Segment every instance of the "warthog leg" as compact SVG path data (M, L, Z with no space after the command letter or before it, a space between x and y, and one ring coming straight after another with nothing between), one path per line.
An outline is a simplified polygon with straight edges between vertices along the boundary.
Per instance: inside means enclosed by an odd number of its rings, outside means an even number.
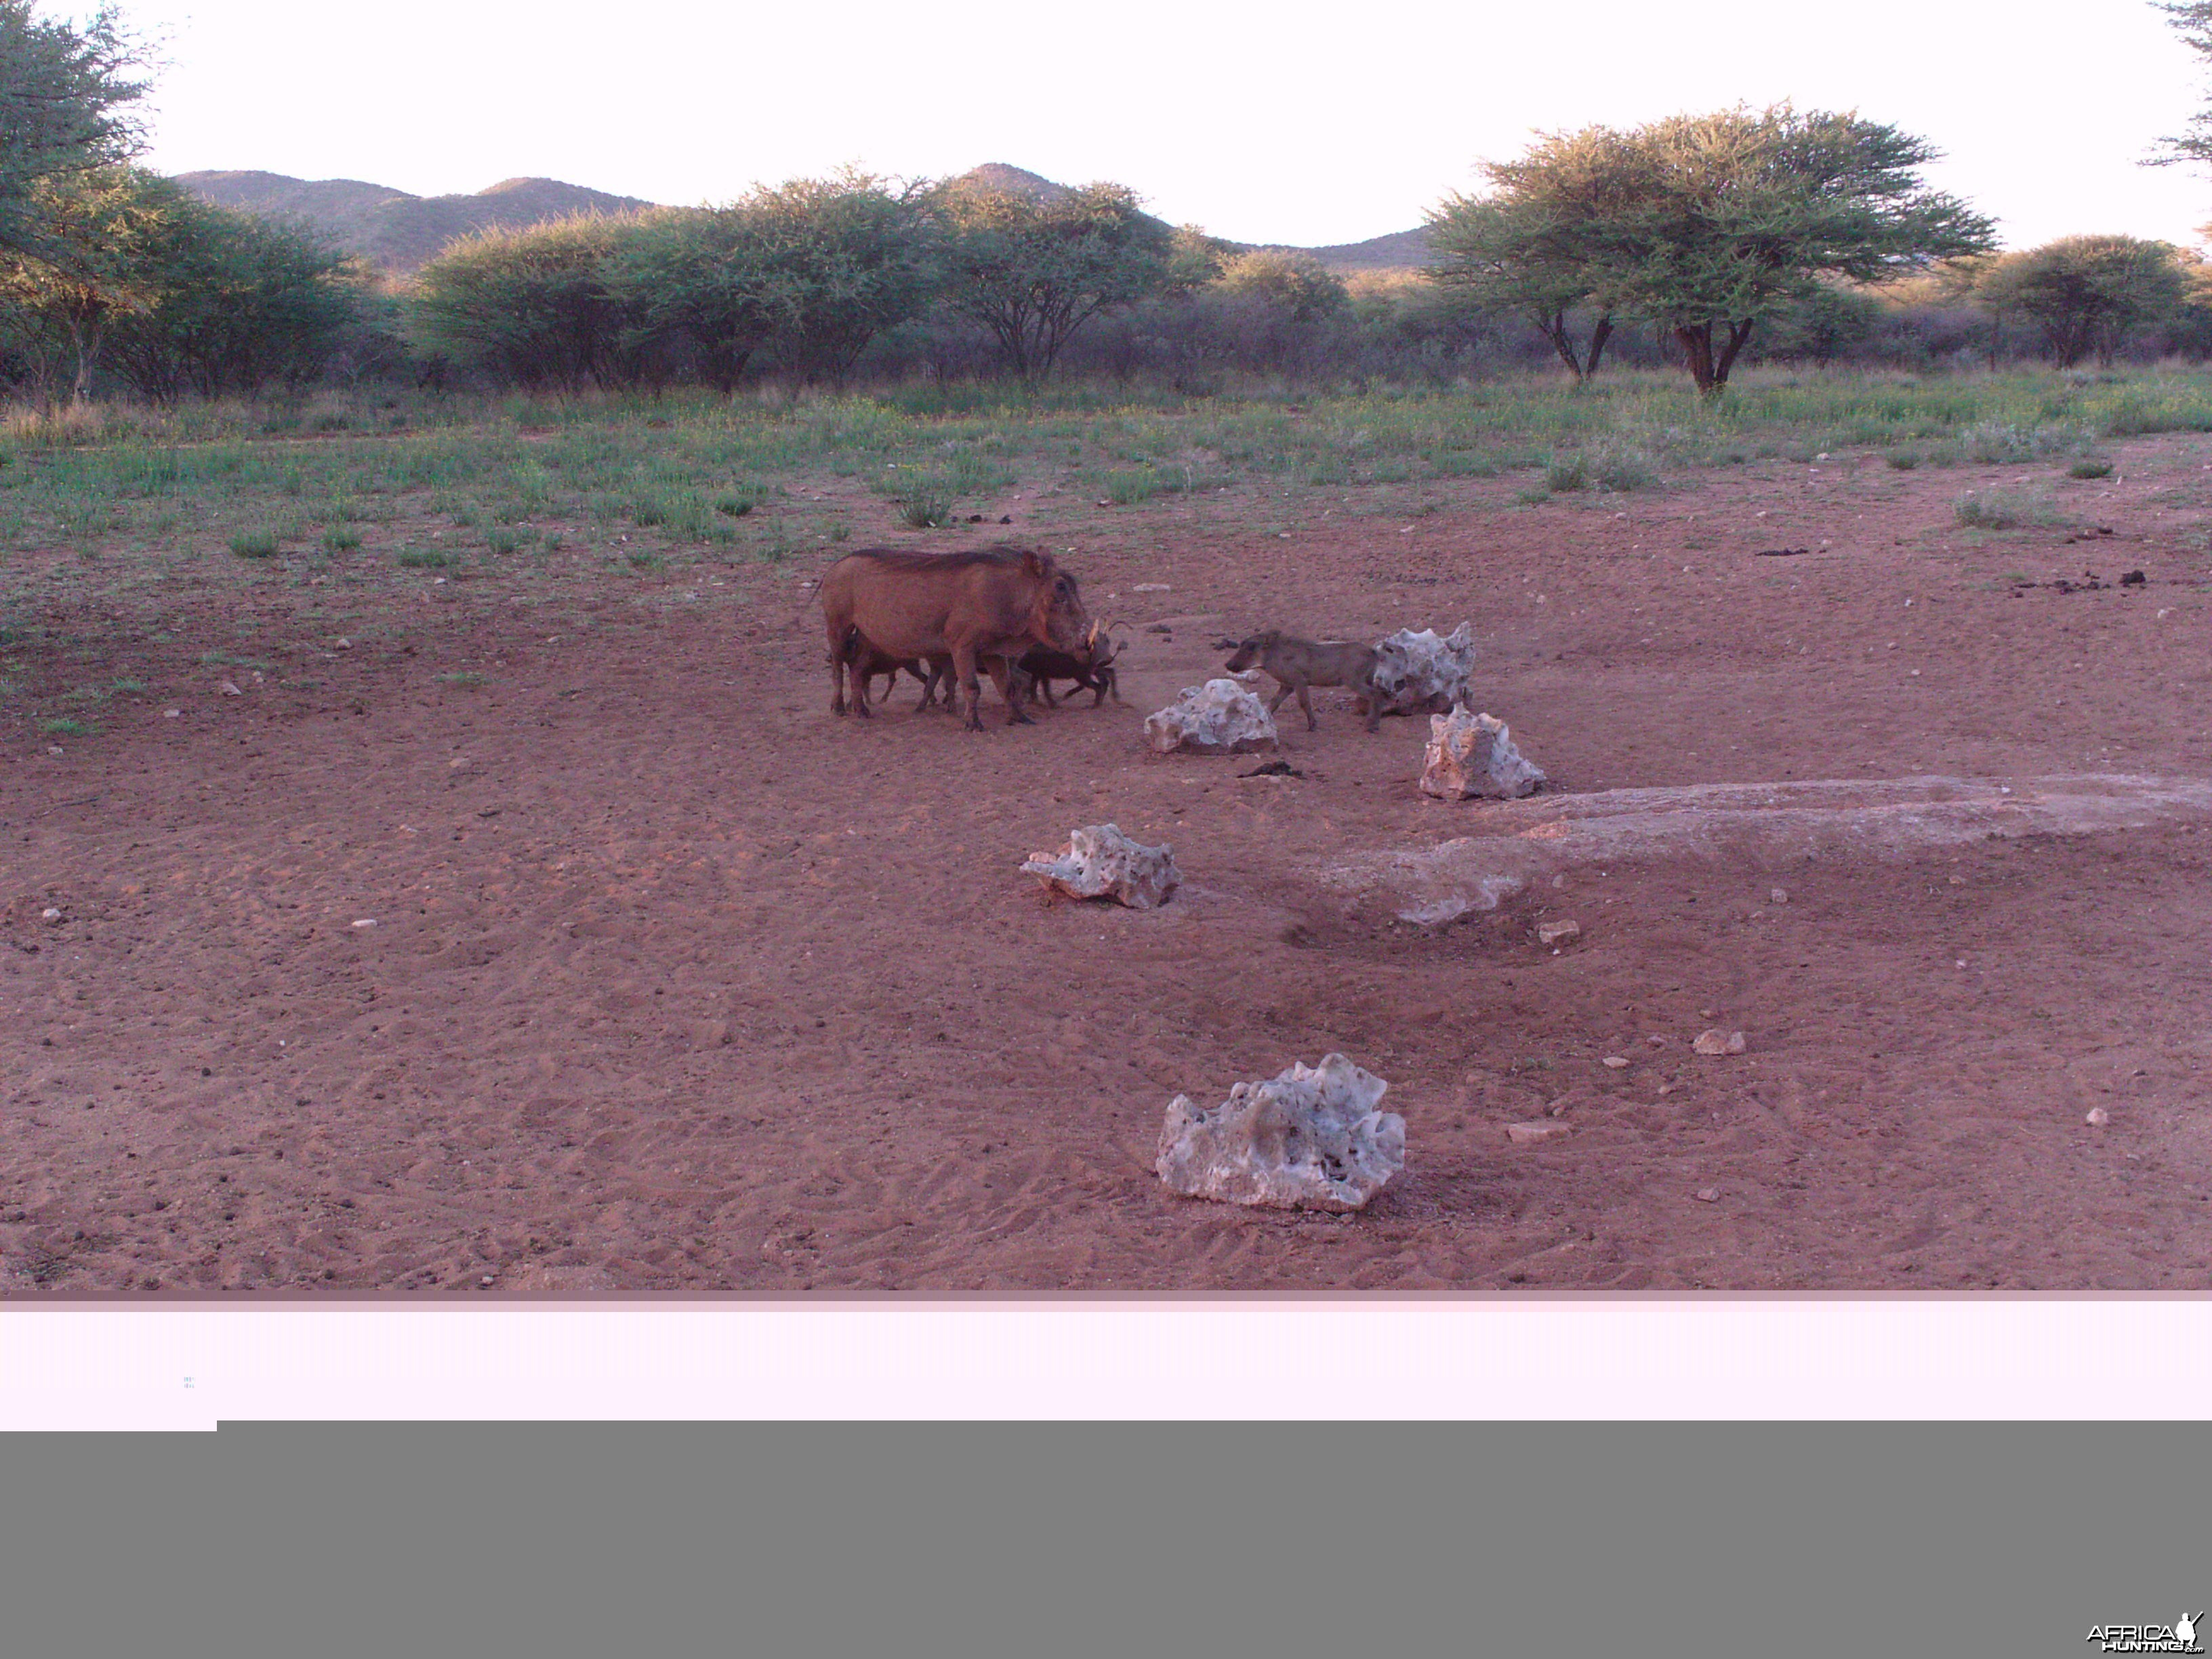
M1007 658L994 657L984 659L996 688L1008 706L1007 725L1035 723L1023 708L1024 700L1023 689L1017 678L1021 673Z
M980 716L980 687L976 672L976 656L972 646L963 642L955 645L952 654L952 671L955 690L964 694L966 719L964 724L968 730L979 731L984 729ZM958 696L954 696L951 710L957 714L960 711Z

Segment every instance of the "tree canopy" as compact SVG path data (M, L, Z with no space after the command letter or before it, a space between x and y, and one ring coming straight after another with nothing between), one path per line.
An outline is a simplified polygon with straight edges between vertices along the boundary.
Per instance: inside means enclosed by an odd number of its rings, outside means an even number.
M2168 165L2179 162L2212 165L2212 103L2192 115L2183 132L2160 139L2160 147L2149 159L2151 165ZM2187 47L2204 60L2212 61L2212 0L2160 0L2156 8L2165 13Z
M42 215L40 193L71 177L115 166L138 152L142 139L131 107L148 90L142 58L114 10L104 8L82 25L36 17L34 0L0 0L0 251L53 256L56 229Z
M1009 364L1025 380L1043 378L1072 335L1107 307L1128 304L1163 290L1175 273L1176 237L1168 227L1142 212L1133 192L1118 185L1097 183L1043 198L1018 191L957 184L943 191L939 208L949 228L947 298L951 307L991 330ZM1188 266L1196 248L1186 240L1182 262Z
M2039 325L2046 350L2058 368L2070 368L2092 353L2108 362L2127 336L2140 327L2179 313L2191 283L2172 245L2122 235L2087 235L2061 239L2038 248L1984 261L1971 269L1971 295L1994 313L2019 313Z
M1572 369L1586 374L1615 319L1656 322L1674 337L1702 392L1718 392L1759 319L1817 299L1823 281L1877 282L1992 246L1992 225L1954 198L1927 188L1918 173L1936 154L1923 141L1850 113L1799 112L1786 105L1672 118L1626 131L1603 127L1546 136L1521 160L1485 166L1490 189L1482 198L1451 198L1431 216L1440 279L1476 297L1534 316ZM1579 364L1565 333L1566 313L1580 307L1598 315L1589 359Z

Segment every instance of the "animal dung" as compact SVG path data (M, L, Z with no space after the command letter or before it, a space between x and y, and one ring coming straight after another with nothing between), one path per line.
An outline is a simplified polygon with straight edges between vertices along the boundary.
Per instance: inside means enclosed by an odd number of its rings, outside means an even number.
M1108 898L1130 908L1150 910L1164 902L1181 882L1171 846L1146 846L1127 836L1115 823L1075 829L1060 854L1036 853L1020 866L1022 872L1040 877L1048 887L1079 899Z
M1275 750L1279 745L1278 732L1272 715L1255 694L1231 679L1216 678L1200 687L1185 688L1174 704L1149 716L1144 724L1148 745L1158 752L1243 753Z
M1180 1194L1249 1206L1345 1212L1359 1210L1404 1167L1404 1121L1376 1108L1389 1085L1334 1052L1312 1068L1296 1062L1271 1080L1235 1083L1223 1104L1206 1110L1179 1094L1167 1108L1154 1169L1164 1183Z
M1471 714L1462 706L1455 706L1449 714L1431 715L1431 732L1419 783L1420 792L1437 799L1455 801L1470 799L1510 799L1528 796L1547 781L1543 771L1522 756L1512 742L1508 726L1486 713Z
M1372 680L1383 698L1382 713L1418 714L1442 712L1468 700L1476 649L1470 623L1463 622L1447 637L1440 637L1431 629L1416 633L1404 629L1378 642Z

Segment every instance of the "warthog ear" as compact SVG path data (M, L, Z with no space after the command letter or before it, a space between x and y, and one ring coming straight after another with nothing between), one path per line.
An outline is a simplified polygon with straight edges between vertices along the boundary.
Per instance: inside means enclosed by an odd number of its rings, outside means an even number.
M1042 577L1049 574L1054 565L1052 556L1032 549L1025 551L1024 556L1024 567L1026 572L1034 576Z

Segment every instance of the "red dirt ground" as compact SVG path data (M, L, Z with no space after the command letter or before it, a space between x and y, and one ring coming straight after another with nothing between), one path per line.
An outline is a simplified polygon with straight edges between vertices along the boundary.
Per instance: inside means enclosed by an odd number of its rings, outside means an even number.
M1054 526L1097 611L1133 633L1122 709L1078 708L976 735L936 714L834 720L805 570L744 569L711 596L679 574L526 605L496 579L393 587L382 633L339 649L309 592L171 589L161 629L120 601L51 614L100 665L156 688L110 704L96 737L15 740L0 768L0 985L15 1046L0 1150L0 1285L15 1293L275 1287L536 1291L1510 1287L2199 1287L2212 1276L2211 833L2197 823L1930 847L1921 854L1693 852L1575 870L1453 926L1408 927L1329 884L1342 860L1449 841L1492 810L1417 793L1425 721L1364 733L1340 691L1319 696L1320 730L1284 729L1297 779L1242 779L1254 761L1148 755L1140 718L1219 663L1212 638L1267 623L1347 635L1472 620L1483 646L1482 696L1563 795L1725 781L2116 774L2212 780L2199 441L2124 445L2122 481L2054 488L2103 538L1959 531L1953 499L2032 469L1894 474L1875 459L1705 475L1680 491L1514 508L1510 483L1470 485L1429 517L1316 517L1284 540L1233 495ZM1354 1218L1250 1212L1169 1195L1149 1169L1164 1108L1339 1049L1386 1079L1408 1129L1405 1175ZM1175 844L1188 887L1154 914L1046 902L1016 864L1099 821ZM2008 583L2136 568L2145 586L2066 593ZM1584 933L1557 955L1534 942L1536 921L1566 915ZM1705 1026L1747 1032L1741 1057L1693 1056ZM1524 1146L1504 1126L1551 1114L1572 1133ZM203 666L210 642L281 668Z

